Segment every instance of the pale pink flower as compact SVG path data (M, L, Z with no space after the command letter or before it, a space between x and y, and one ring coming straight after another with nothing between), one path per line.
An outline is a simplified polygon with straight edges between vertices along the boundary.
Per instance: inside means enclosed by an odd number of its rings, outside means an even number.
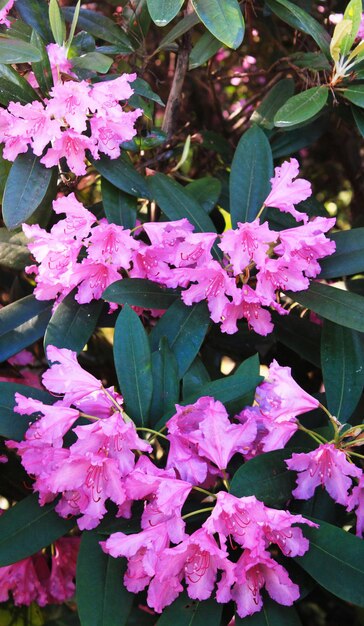
M257 275L256 293L262 305L271 306L275 305L277 291L282 290L300 291L305 290L309 287L309 281L295 265L294 257L291 258L289 262L282 258L274 259L267 257L261 267Z
M88 303L95 299L100 299L106 288L111 284L121 279L121 275L116 267L107 263L92 261L92 259L86 258L74 268L73 278L78 286L78 291L74 299L81 304Z
M61 237L62 239L67 241L70 239L82 240L90 234L91 227L96 221L95 215L86 209L78 200L73 192L66 196L61 196L54 201L52 206L53 210L56 214L65 214L66 218L60 221L52 227L51 234L57 238Z
M238 223L236 229L224 232L221 237L221 241L218 245L229 257L232 265L234 274L239 274L243 272L252 261L259 269L264 263L271 243L276 241L278 234L270 230L267 223L260 224L259 219L257 219L252 222Z
M47 108L45 109L41 102L36 101L23 105L18 102L10 102L8 109L13 116L13 122L12 126L9 130L9 134L14 131L18 132L23 132L24 137L27 137L33 151L37 156L41 156L45 147L49 144L62 136L62 132L60 122L52 118ZM6 146L8 141L5 141Z
M364 533L364 477L363 472L359 478L359 484L353 488L351 495L349 495L347 503L347 510L351 511L355 510L357 520L356 527L356 533L358 537L363 537Z
M61 79L61 74L66 74L71 77L76 78L76 76L72 70L72 65L71 61L67 57L67 52L66 48L55 43L51 43L46 46L46 48L49 59L51 67L53 80L54 84L58 83Z
M54 85L50 92L50 97L47 104L47 111L49 115L61 120L65 120L69 127L77 133L81 133L85 131L87 127L87 116L89 112L95 110L95 103L91 96L89 83L83 81L79 82L75 81L68 81L64 83L60 82Z
M76 352L63 348L61 349L54 346L47 346L47 357L52 364L50 368L43 374L42 380L45 387L54 394L65 394L64 399L64 403L69 405L93 392L102 389L102 382L86 371L78 364Z
M11 23L10 22L7 18L7 16L9 12L12 8L14 4L14 0L8 0L5 4L0 10L0 24L4 24L5 26L9 28Z
M41 162L48 168L58 165L60 159L65 157L70 170L77 175L82 175L86 174L86 167L85 162L86 154L86 150L90 150L94 158L97 159L98 155L93 139L77 132L73 130L67 130L62 133L61 137L56 139L52 147L47 150L46 154L42 157Z
M138 76L134 73L132 74L123 74L115 79L97 82L92 85L92 90L91 95L92 99L97 106L97 110L104 109L105 112L113 114L113 108L121 101L126 100L131 97L134 91L130 85Z
M139 242L132 237L129 229L125 229L121 226L103 222L92 229L92 233L88 243L88 258L96 263L102 261L103 264L108 264L128 270L130 269L134 250L137 250L140 246Z
M94 140L97 144L99 151L106 154L112 159L119 158L121 151L120 144L130 140L136 135L135 122L143 113L141 109L126 112L117 107L112 113L112 119L98 114L93 116L90 121L91 132Z
M349 500L348 491L353 483L350 477L360 478L363 472L353 464L348 461L344 452L336 448L332 443L321 444L315 451L307 453L294 453L291 458L285 461L289 469L299 472L297 479L297 486L292 493L293 496L300 499L310 499L314 494L316 487L321 484L335 501L347 507Z
M312 192L310 183L304 179L292 180L299 175L299 162L292 157L289 161L285 161L281 167L275 168L275 175L271 180L272 190L264 202L264 206L277 208L284 212L288 212L298 221L303 221L305 224L308 220L308 216L305 213L295 210L294 205L299 203L311 196Z

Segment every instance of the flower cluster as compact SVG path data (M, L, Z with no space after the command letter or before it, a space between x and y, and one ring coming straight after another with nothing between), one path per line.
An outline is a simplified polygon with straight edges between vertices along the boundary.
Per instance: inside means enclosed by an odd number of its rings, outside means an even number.
M334 252L336 244L324 235L335 223L334 219L317 217L309 221L306 214L295 209L294 204L308 197L311 191L309 183L303 179L292 180L298 173L298 165L295 158L276 169L272 184L272 190L263 205L277 207L292 214L294 218L303 220L304 224L277 232L257 218L252 223L238 223L236 230L229 230L220 235L207 232L194 234L192 225L185 219L170 222L144 223L136 234L115 224L110 224L104 219L97 221L95 216L78 202L73 194L54 201L53 208L57 214L66 213L66 218L56 223L49 233L37 225L23 225L24 234L33 241L27 245L38 263L27 268L27 273L35 273L37 286L34 292L38 299L61 299L73 289L78 287L76 299L80 304L99 298L107 286L125 276L148 279L166 287L182 289L181 299L187 305L206 300L213 321L221 324L221 331L231 334L237 331L237 320L244 318L257 333L265 335L273 330L270 312L266 307L271 307L281 314L287 313L280 303L280 290L300 291L308 288L310 278L316 277L320 271L318 260ZM221 262L214 255L214 243L224 253ZM139 236L141 228L150 241L146 243Z
M120 155L120 144L133 138L136 132L134 126L135 122L142 113L140 109L126 112L119 103L128 99L134 92L130 85L136 78L136 74L124 74L113 80L91 84L85 81L68 80L67 82L57 81L50 91L49 96L42 101L38 100L24 105L18 102L10 102L8 109L0 110L0 142L4 144L4 158L13 161L19 154L27 152L30 147L35 155L42 156L41 161L48 168L57 165L62 158L66 159L69 169L77 175L82 175L86 173L85 157L88 150L95 160L103 153L114 159ZM54 79L62 60L54 55L53 71Z
M157 612L173 602L183 589L184 581L191 599L204 600L211 597L216 587L216 600L223 603L235 600L240 617L253 614L262 607L261 590L264 586L274 601L290 606L299 596L299 589L283 566L275 560L277 549L286 557L302 556L310 546L297 524L315 525L304 517L268 507L254 496L240 497L228 492L229 464L235 454L243 460L267 451L281 449L299 426L298 416L319 406L319 402L295 384L289 368L272 363L266 380L257 388L255 405L230 418L222 403L207 395L186 406L176 406L176 413L166 422L166 435L143 427L136 427L124 411L122 397L80 366L73 351L48 346L47 355L52 365L43 375L43 385L60 399L50 405L17 393L15 412L34 417L22 442L8 441L6 446L17 451L27 472L34 480L33 489L38 492L41 506L59 497L56 510L63 517L76 516L79 529L94 529L106 513L107 500L116 504L117 517L131 518L133 504L139 501L143 503L139 532L134 534L114 533L101 545L113 557L126 557L128 561L124 582L127 589L135 593L147 588L148 605ZM288 467L301 472L293 495L299 498L311 497L318 483L324 485L336 501L357 512L359 535L363 529L363 472L347 460L346 454L329 441L312 452L295 454L287 462ZM42 604L48 596L34 581L31 591ZM203 515L202 525L188 529L185 521ZM164 452L156 456L152 443L159 437ZM29 575L33 581L34 561L28 560L21 565L32 569ZM350 476L359 481L349 496ZM68 584L62 586L55 573L60 589L70 588ZM72 436L64 438L72 429Z
M0 602L8 601L11 592L15 605L29 605L34 602L41 606L61 603L72 598L75 591L74 577L75 579L77 557L80 541L78 537L65 537L57 540L52 547L52 553L50 558L42 551L20 561L5 567L0 567Z

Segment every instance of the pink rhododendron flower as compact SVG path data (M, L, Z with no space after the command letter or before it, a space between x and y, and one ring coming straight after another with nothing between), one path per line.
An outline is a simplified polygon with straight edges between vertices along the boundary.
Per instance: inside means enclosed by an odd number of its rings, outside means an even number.
M14 0L8 0L5 4L0 10L0 24L3 24L10 28L10 22L7 18L7 16L9 12L12 8L14 4Z
M363 537L364 533L364 477L363 472L359 478L359 484L353 488L351 495L349 495L347 502L347 510L351 511L355 510L357 520L356 527L356 533L358 537Z
M37 400L26 397L19 393L15 393L16 404L14 411L22 415L31 415L35 413L41 413L41 417L34 422L29 428L26 433L26 440L40 439L47 444L51 444L56 447L62 447L63 441L63 437L73 425L79 417L79 411L60 405L47 405Z
M350 477L360 478L363 472L353 464L348 461L344 452L336 448L334 444L328 443L321 445L313 451L308 453L294 453L290 459L286 460L286 464L289 469L299 472L297 478L297 486L292 493L293 496L300 499L310 499L314 494L316 487L321 484L335 501L347 507L349 500L348 492L352 484Z
M276 240L277 234L270 230L267 223L260 224L259 219L257 219L252 222L238 223L238 228L233 230L228 230L222 234L221 242L218 245L229 257L235 274L243 273L247 266L253 261L258 268L264 265L271 242Z
M76 78L76 76L72 70L72 65L71 61L67 57L67 52L66 48L55 43L51 43L46 46L46 48L49 59L51 67L53 80L54 84L58 83L61 79L61 74L65 74L74 78Z
M304 213L295 210L294 205L299 203L311 196L312 191L310 183L304 179L297 179L293 181L299 174L299 165L297 159L291 158L290 161L285 161L281 167L275 168L275 175L271 180L272 190L264 202L264 206L277 208L284 212L290 213L297 221L304 221L305 224L308 220L308 216Z

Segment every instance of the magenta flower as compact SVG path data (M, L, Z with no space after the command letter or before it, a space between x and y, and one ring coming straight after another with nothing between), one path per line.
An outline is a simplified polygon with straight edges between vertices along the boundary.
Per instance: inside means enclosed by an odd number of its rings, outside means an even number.
M312 192L310 183L304 179L292 180L299 175L299 165L297 159L291 158L290 161L285 161L281 167L275 168L275 175L271 180L272 190L264 202L264 206L277 208L284 212L290 213L297 221L303 221L305 224L308 220L308 216L304 213L295 210L294 205L299 203L311 196Z
M229 257L233 270L234 274L238 274L243 273L247 266L252 262L259 268L264 264L271 243L276 240L277 234L270 230L267 223L260 224L259 219L257 219L252 222L238 223L238 228L233 230L228 230L222 234L221 241L218 245Z
M46 405L40 401L30 398L24 396L19 393L15 393L16 404L14 411L22 415L31 415L38 412L43 415L30 426L25 435L25 440L42 440L45 444L50 444L58 448L62 447L63 443L63 437L73 425L79 416L79 411L58 404L50 405Z
M221 330L229 334L233 334L238 331L237 324L238 319L246 318L249 328L261 335L265 336L272 332L274 327L271 318L270 312L262 307L260 299L257 294L249 285L245 284L239 292L239 295L235 298L233 302L228 302L223 311L221 318L222 319Z
M15 0L8 0L5 4L0 10L0 24L4 24L5 26L9 28L10 26L10 22L7 18L7 16L9 12L12 8Z
M77 360L77 354L68 349L61 349L54 346L47 346L47 357L52 363L51 367L43 374L42 380L45 387L54 394L65 394L64 399L64 403L70 405L93 392L102 389L102 383L92 375L85 371L79 364Z
M334 444L330 443L322 444L314 451L307 453L294 453L290 459L285 461L289 469L299 472L297 479L297 486L292 493L293 496L300 499L310 499L314 494L316 487L321 484L335 501L345 506L349 504L349 498L348 491L353 483L349 477L361 478L363 472L353 464L348 461L344 452L336 448Z
M94 140L87 136L70 129L71 130L65 130L59 138L56 138L51 148L47 150L46 154L42 157L41 162L48 168L58 165L60 159L65 157L70 170L79 176L86 175L86 169L85 161L86 155L86 150L89 150L94 158L98 158L98 154L96 149Z
M353 488L351 495L348 497L347 506L347 510L351 511L355 510L357 520L356 527L356 533L358 537L363 537L364 533L364 477L363 472L359 478L359 484Z

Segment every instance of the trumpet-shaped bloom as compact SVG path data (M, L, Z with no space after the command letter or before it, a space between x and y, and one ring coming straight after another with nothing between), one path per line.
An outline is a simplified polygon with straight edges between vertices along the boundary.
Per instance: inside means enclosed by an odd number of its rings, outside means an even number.
M92 375L85 371L79 364L77 360L77 354L68 349L61 349L54 346L48 346L47 351L47 357L52 363L51 367L43 374L42 380L45 387L53 393L60 394L65 394L64 400L65 404L70 404L102 388L102 383Z
M308 220L308 216L305 213L295 210L294 206L311 196L312 192L310 183L304 179L297 179L293 181L299 174L299 165L297 159L291 158L289 161L285 161L281 167L276 167L274 176L271 180L272 190L264 202L265 206L277 208L283 212L289 213L298 221L303 221L305 224Z
M347 504L347 510L351 511L355 510L357 520L356 527L356 533L358 537L363 537L364 533L364 477L362 473L359 479L358 485L354 487L351 494L348 499Z

